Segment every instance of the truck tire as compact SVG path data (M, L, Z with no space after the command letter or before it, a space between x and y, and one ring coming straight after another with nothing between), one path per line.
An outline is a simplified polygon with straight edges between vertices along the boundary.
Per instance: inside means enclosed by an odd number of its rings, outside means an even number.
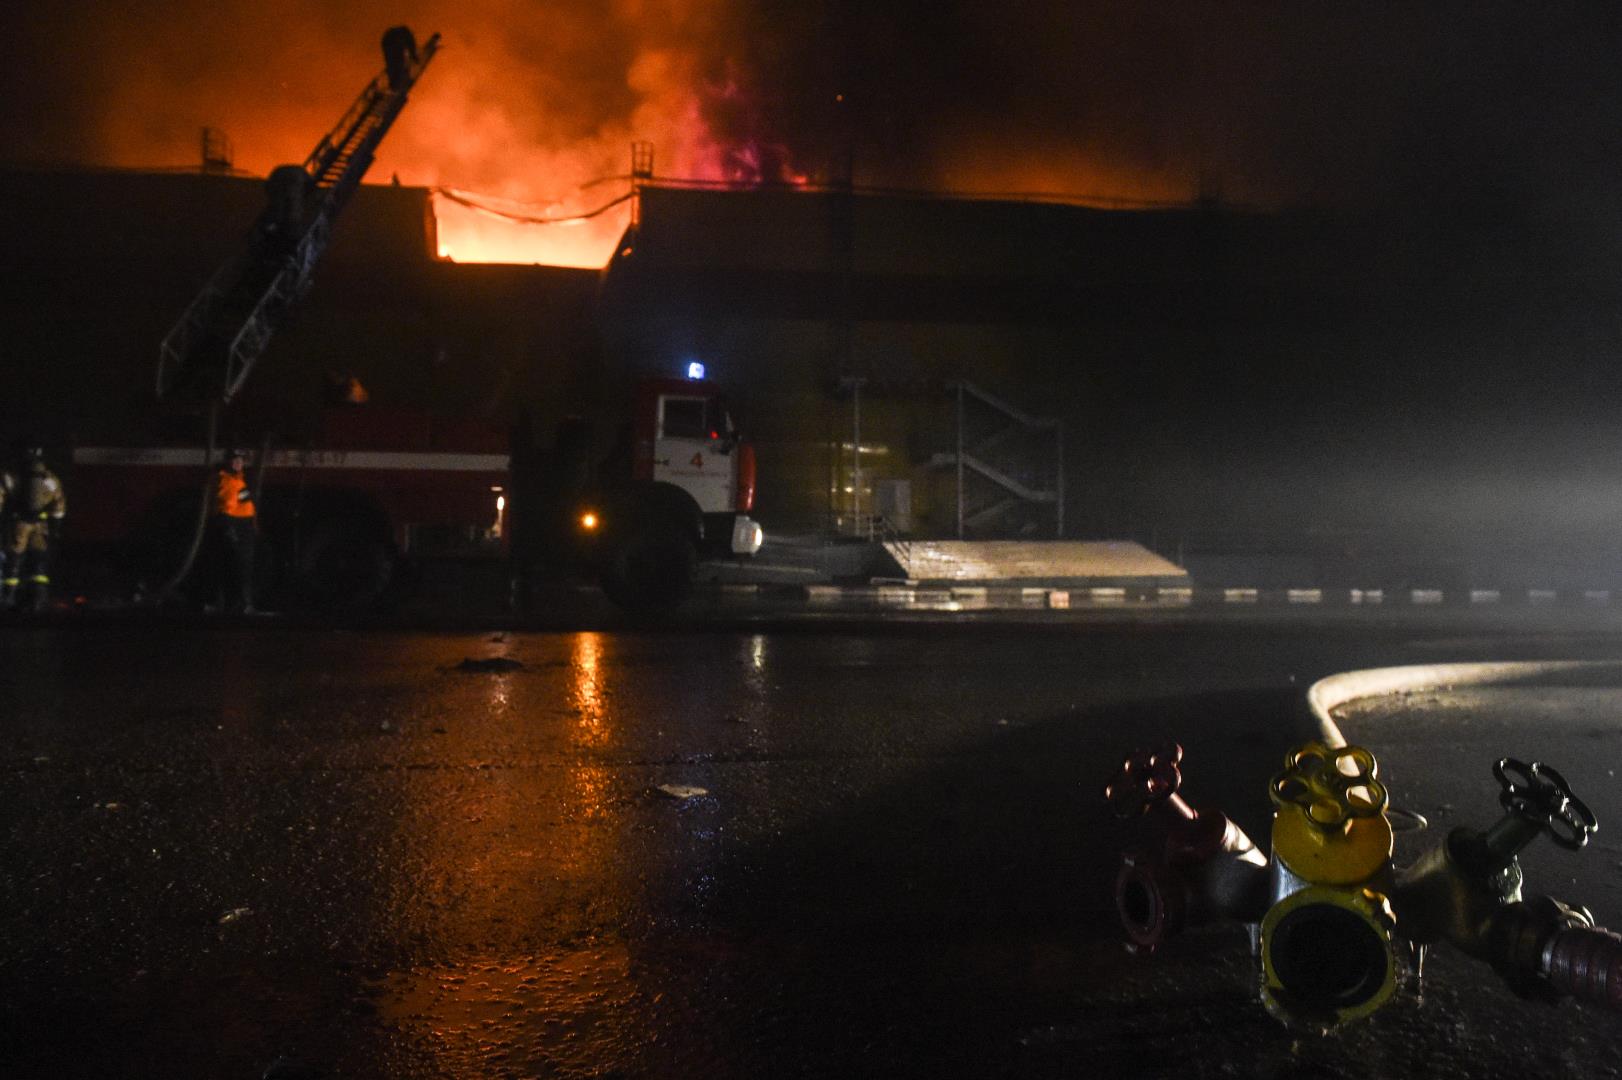
M375 608L386 594L394 578L396 567L395 555L387 544L373 536L334 526L326 526L312 537L299 559L298 591L312 607L330 611L358 612Z
M691 592L697 561L696 544L683 530L667 525L639 529L613 541L601 565L600 580L605 596L627 611L648 612L670 610L680 605Z

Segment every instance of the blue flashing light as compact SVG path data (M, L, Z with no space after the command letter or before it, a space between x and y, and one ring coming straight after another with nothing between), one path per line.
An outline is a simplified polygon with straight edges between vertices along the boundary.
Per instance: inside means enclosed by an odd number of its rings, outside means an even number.
M687 366L687 377L691 380L702 380L705 376L705 367L703 363L696 361L691 361Z

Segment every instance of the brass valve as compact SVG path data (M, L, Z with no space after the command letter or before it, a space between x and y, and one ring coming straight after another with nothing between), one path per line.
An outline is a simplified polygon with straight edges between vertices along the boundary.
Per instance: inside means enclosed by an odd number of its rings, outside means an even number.
M1485 832L1460 826L1400 875L1395 897L1404 935L1421 948L1445 940L1472 956L1492 964L1518 995L1551 998L1556 988L1549 980L1551 960L1544 952L1559 931L1592 929L1592 920L1585 912L1543 897L1523 902L1519 853L1542 833L1569 851L1581 849L1598 826L1594 816L1558 771L1542 763L1503 758L1492 766L1505 816Z

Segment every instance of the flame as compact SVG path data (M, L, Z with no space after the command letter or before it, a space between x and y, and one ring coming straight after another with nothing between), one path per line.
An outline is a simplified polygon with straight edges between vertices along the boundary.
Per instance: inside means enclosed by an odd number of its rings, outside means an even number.
M719 85L705 79L701 55L674 47L641 49L624 73L624 90L634 105L625 115L609 117L567 142L527 139L526 132L552 121L510 101L491 107L486 73L478 64L448 73L430 69L417 90L401 125L378 157L378 168L392 170L406 183L471 189L488 198L525 208L521 216L557 219L555 223L518 222L437 197L435 203L441 257L461 262L535 263L579 267L603 267L630 221L629 204L582 219L628 191L632 143L646 140L655 146L655 173L676 178L739 183L806 182L804 174L792 168L789 148L755 133L763 127L757 116L741 138L723 137L712 122L723 105L754 113L736 76Z
M629 207L619 207L587 222L563 225L529 225L497 219L439 196L433 199L439 239L438 256L457 262L536 264L597 269L604 265L629 223Z
M460 58L452 51L427 72L401 122L379 156L377 168L397 173L404 183L454 187L525 208L524 216L563 219L566 224L519 223L439 198L435 200L441 256L464 262L511 262L594 267L604 266L630 219L627 205L585 220L567 220L593 211L628 191L632 142L652 141L659 171L671 176L726 179L729 151L706 122L698 56L675 49L643 49L625 71L623 91L633 105L624 115L609 116L571 138L535 137L535 131L566 122L546 113L546 107L523 98L490 100L489 68L479 63L455 67ZM556 102L553 106L563 115L580 103Z

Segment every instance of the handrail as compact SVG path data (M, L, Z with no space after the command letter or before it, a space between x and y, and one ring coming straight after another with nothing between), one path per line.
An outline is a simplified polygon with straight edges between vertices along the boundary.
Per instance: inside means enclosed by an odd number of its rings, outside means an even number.
M1059 420L1052 418L1034 417L1013 405L970 382L963 380L956 385L985 404L1001 412L1025 426L1032 429L1045 430L1057 425Z
M930 464L936 466L961 464L1024 500L1029 502L1052 503L1057 502L1059 493L1055 490L1038 490L1027 487L1013 478L971 455L940 452L932 456Z

